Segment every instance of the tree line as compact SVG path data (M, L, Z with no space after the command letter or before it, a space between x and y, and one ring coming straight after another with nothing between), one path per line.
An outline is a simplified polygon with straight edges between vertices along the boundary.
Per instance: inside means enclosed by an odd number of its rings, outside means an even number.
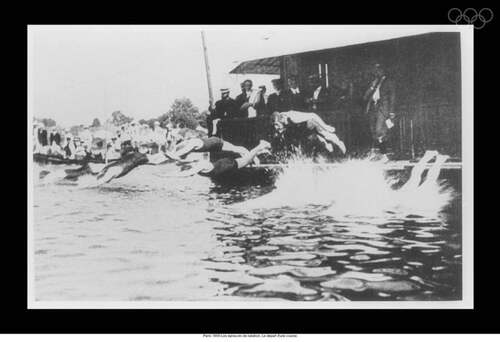
M189 98L183 97L185 98L175 99L169 110L165 113L157 117L148 119L142 119L137 122L141 124L147 124L152 128L157 120L163 128L170 123L175 126L195 129L199 126L206 127L206 118L208 114L208 110L201 111L195 106L193 104ZM133 121L133 117L127 115L118 110L113 112L107 122L118 127ZM57 125L56 121L50 118L39 118L37 120L43 123L47 127L53 127ZM69 131L74 134L83 128L84 124L72 126ZM100 127L101 123L99 119L95 118L90 127Z

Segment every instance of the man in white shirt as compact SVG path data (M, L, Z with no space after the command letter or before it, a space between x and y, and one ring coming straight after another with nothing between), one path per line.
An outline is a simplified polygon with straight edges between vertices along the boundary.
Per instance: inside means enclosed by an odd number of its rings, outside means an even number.
M314 112L320 112L324 110L328 97L328 93L326 87L323 86L322 82L319 77L320 76L314 75L309 76L310 92L305 101L309 106L309 111Z
M257 116L257 112L255 108L259 105L262 100L261 91L260 89L256 90L253 89L253 82L250 80L245 80L243 83L244 89L244 93L240 94L236 99L237 107L239 110L241 117L245 117L251 118Z
M81 140L83 143L88 145L91 146L92 144L93 137L91 131L90 133L89 127L85 127L83 131L79 133L79 136Z

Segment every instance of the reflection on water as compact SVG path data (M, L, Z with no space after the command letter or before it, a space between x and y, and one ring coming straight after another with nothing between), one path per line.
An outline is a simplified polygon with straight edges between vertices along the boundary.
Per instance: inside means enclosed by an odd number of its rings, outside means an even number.
M333 171L294 165L286 169L273 185L235 186L216 185L202 176L183 179L160 178L158 174L171 172L176 166L141 167L125 177L98 189L79 189L69 186L37 183L34 193L35 299L40 300L300 300L308 301L367 300L455 300L461 298L461 212L459 172L444 174L448 186L452 185L455 192L438 185L410 195L402 195L395 190L408 174L393 174L393 186L374 163L352 161Z

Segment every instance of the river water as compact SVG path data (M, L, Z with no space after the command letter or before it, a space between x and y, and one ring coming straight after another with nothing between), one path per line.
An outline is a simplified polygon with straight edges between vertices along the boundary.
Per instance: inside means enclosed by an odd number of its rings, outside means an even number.
M334 169L312 168L309 163L293 163L269 182L241 186L217 184L204 177L168 178L162 177L178 168L174 165L148 166L139 167L126 176L99 188L79 189L70 185L48 184L35 180L34 197L34 299L45 301L181 301L248 300L331 301L458 300L462 298L462 266L460 173L456 171L441 172L440 183L409 193L394 190L407 180L409 172L385 174L376 162L349 161ZM47 167L35 166L35 174ZM51 165L52 170L64 167Z

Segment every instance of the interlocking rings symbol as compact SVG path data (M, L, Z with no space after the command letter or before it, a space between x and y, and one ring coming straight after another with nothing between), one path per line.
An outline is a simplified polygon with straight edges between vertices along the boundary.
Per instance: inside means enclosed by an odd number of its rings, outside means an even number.
M457 24L461 23L472 24L477 30L482 28L493 19L494 15L492 10L489 8L482 8L479 12L473 8L468 8L463 11L457 8L453 8L448 11L448 18L452 23ZM476 22L480 22L477 25Z

